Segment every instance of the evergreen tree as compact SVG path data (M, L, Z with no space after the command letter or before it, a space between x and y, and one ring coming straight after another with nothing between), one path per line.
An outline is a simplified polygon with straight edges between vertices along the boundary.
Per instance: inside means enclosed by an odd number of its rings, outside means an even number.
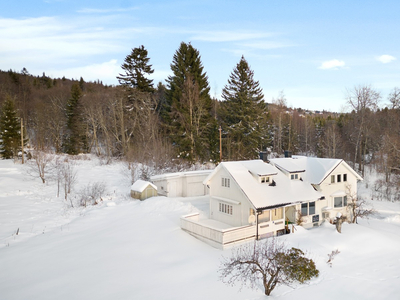
M149 64L148 52L143 45L139 47L132 49L131 54L127 55L124 62L121 66L125 73L121 74L117 78L120 84L124 86L128 89L135 89L141 92L154 92L153 81L145 77L145 74L149 75L153 73L154 71Z
M81 102L82 92L80 88L79 83L74 83L71 88L71 96L67 103L66 112L67 126L67 130L66 134L64 138L64 151L69 154L74 155L84 152L87 152L87 141L85 133L85 129L82 114L83 114Z
M262 90L259 86L259 82L254 80L254 73L250 68L243 55L240 61L231 74L227 84L222 91L222 97L225 101L222 102L219 114L221 119L224 131L227 135L227 145L228 155L230 159L251 159L257 157L258 153L264 145L262 132L266 125L266 119L267 106L263 99L264 98Z
M17 156L18 152L21 148L21 142L20 121L17 116L17 112L15 108L14 101L9 95L3 104L0 119L0 152L1 156L5 159L9 159Z
M199 51L190 44L182 42L179 48L174 55L171 67L173 75L168 77L167 82L167 87L166 104L161 110L163 114L164 120L167 123L171 138L181 157L186 158L192 161L199 160L208 160L216 150L210 147L216 131L210 128L216 125L212 121L212 117L211 113L212 103L209 93L210 90L206 73L204 72Z

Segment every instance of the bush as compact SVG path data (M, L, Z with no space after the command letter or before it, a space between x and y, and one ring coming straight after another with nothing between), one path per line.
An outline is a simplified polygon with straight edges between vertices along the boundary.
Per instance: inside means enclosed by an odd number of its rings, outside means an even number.
M90 183L82 188L79 192L79 201L80 205L85 207L88 205L94 205L99 204L102 200L102 196L105 192L106 188L106 184L103 182L97 182L93 183Z

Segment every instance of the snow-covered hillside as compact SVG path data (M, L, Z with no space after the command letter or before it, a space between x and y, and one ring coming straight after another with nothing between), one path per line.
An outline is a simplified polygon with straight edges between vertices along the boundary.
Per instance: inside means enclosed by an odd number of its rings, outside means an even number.
M230 255L230 250L217 250L194 238L181 230L179 226L179 216L196 211L207 211L207 197L187 198L174 198L156 197L140 202L129 197L130 180L124 175L122 163L103 165L96 159L76 161L78 181L76 191L91 182L106 182L106 191L101 204L93 206L72 208L62 197L56 198L56 187L54 182L42 184L40 179L28 176L25 165L15 164L9 160L0 160L0 299L175 299L266 299L262 288L255 290L224 285L218 278L218 269L221 257ZM308 230L301 228L294 234L283 236L288 244L308 251L320 271L320 276L309 283L291 288L283 286L276 288L272 293L271 299L306 299L310 297L324 299L394 299L400 295L400 203L370 201L380 213L372 219L359 221L360 225L344 224L340 235L331 224L324 224L319 228ZM329 253L337 249L341 252L335 257L331 268L327 263ZM369 190L361 189L367 197Z

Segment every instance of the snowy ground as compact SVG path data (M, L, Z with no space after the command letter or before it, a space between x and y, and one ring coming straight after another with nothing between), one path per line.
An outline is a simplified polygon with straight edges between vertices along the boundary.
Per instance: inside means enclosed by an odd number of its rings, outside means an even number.
M120 163L101 165L97 159L77 161L78 179L76 190L90 182L103 181L107 183L107 190L102 203L92 207L72 209L61 197L57 198L54 182L43 185L40 179L29 176L26 171L26 166L0 159L0 299L171 299L265 299L262 289L252 290L227 286L218 280L218 269L221 257L230 255L230 250L217 250L183 232L179 226L179 216L196 211L208 212L207 197L170 199L163 197L155 197L142 202L128 198L130 181L123 171L124 165ZM337 233L332 225L327 224L311 230L298 229L297 233L282 237L288 244L308 251L320 270L320 276L309 283L291 288L283 286L276 288L272 293L271 299L305 299L310 297L324 299L397 299L400 293L400 203L370 201L379 212L375 218L361 221L359 225L344 224L341 234ZM341 252L335 258L331 267L326 263L329 253L337 249ZM361 190L368 198L368 190Z

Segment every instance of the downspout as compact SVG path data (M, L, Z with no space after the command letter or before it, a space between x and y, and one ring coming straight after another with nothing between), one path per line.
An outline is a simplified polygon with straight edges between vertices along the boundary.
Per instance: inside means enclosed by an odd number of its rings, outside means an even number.
M259 240L258 227L259 227L258 224L259 223L258 220L259 222L258 215L259 217L259 212L257 209L256 214L256 240Z

